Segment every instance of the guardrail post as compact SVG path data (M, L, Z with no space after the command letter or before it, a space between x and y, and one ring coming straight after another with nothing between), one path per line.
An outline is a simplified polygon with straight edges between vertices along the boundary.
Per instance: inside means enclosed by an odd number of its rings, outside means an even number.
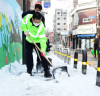
M66 49L64 49L64 63L67 63L67 56L68 50Z
M96 82L96 85L100 87L100 59L98 59L98 63L97 72ZM100 57L100 56L99 55L99 57Z
M59 49L59 54L60 54L59 58L62 59L62 48Z
M57 48L55 48L55 55L57 55Z
M59 53L57 54L59 54L58 56L60 59L60 53L61 55L60 51L60 47L59 49Z
M78 52L75 52L74 57L74 68L78 69L77 68L77 64L78 60Z
M59 55L59 48L57 48L57 58Z
M56 55L56 48L54 48L54 55Z
M69 48L66 48L64 49L64 63L70 64L70 58L72 57L70 56L70 49ZM65 51L65 50L67 50ZM67 51L67 52L66 52ZM67 61L67 62L66 62Z
M86 50L82 50L83 57L82 60L82 73L85 74L86 74L87 68L87 51Z
M63 48L61 48L61 58L63 61Z
M71 55L70 54L70 50L71 49L67 48L68 51L67 56L67 64L70 64Z
M82 57L82 73L85 74L86 74L87 68L87 52L88 51L79 49L75 51L74 58L74 68L77 68L78 55L78 53L82 53L83 54Z
M61 60L63 58L62 54L63 52L63 48L61 48Z

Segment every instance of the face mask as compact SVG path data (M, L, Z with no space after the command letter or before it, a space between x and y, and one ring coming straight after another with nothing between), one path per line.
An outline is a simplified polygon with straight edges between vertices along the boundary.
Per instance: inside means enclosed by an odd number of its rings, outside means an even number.
M39 26L39 23L32 23L36 26Z

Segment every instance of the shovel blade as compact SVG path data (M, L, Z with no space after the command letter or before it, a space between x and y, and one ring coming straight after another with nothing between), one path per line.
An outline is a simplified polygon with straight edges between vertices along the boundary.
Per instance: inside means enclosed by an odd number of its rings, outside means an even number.
M62 66L64 67L60 67L53 69L52 73L53 75L54 80L55 79L55 75L58 74L57 71L58 70L60 70L60 72L66 72L68 74L65 74L69 76L68 77L70 76L67 69L67 66Z

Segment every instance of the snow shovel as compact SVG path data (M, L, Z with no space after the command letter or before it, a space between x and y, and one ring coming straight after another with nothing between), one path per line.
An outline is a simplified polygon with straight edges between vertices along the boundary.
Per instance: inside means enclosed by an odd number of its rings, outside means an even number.
M40 57L37 47L36 50L40 61L38 61L36 65L37 72L38 74L38 70L40 70L42 74L44 70L44 69L42 65L41 57Z
M38 61L36 65L37 73L38 73L39 69L42 74L44 70L44 69L42 65L42 61L37 48L36 47L36 51L38 55L40 61ZM48 58L51 63L52 61L52 59L50 58ZM50 63L48 67L52 66L50 65Z
M55 80L55 75L58 69L59 70L60 70L61 73L62 71L67 73L68 74L65 74L69 76L67 68L67 66L60 67L56 68L54 66L46 57L45 55L44 57L54 69L53 68L52 75L53 73L53 77ZM40 49L31 38L32 37L28 36L35 46L42 54L42 51Z

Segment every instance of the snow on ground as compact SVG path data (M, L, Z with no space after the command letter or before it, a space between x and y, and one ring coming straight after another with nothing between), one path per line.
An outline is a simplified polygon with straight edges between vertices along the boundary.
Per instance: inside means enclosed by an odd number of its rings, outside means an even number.
M73 63L74 61L72 57L71 62L71 64L66 64L62 62L64 61L60 59L51 52L48 57L52 58L52 61L55 67L66 66L68 67L68 72L70 76L69 78L66 73L62 73L62 75L57 77L55 80L45 81L45 78L42 76L44 75L43 73L33 74L36 76L31 77L30 75L26 73L26 66L21 64L21 63L16 62L10 65L8 65L3 68L0 71L0 96L99 96L98 92L100 92L100 87L97 87L96 84L96 70L93 68L89 66L87 66L87 74L85 75L83 75L81 71L82 71L82 62L78 62L78 68L76 69L73 68ZM34 62L36 65L36 55L34 52ZM11 73L9 73L10 66L11 66ZM36 71L36 69L34 65L34 70L32 71ZM53 68L51 66L51 73Z

